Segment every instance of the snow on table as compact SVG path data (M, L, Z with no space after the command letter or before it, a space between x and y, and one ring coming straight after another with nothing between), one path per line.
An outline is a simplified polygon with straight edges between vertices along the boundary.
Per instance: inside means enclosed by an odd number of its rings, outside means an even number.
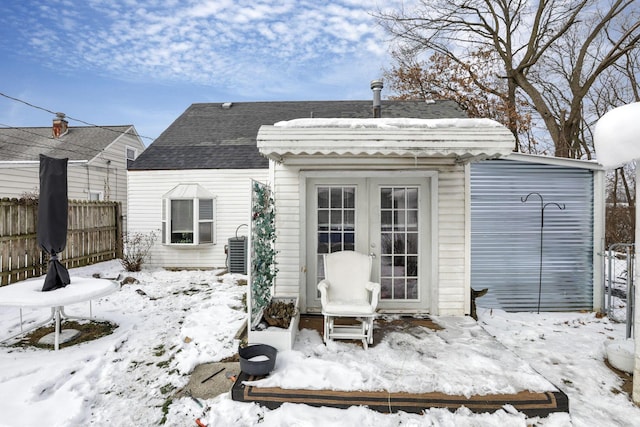
M4 342L29 332L53 320L55 321L55 328L54 349L58 351L60 342L60 319L64 317L69 318L64 312L64 306L76 303L88 301L110 294L119 289L119 284L113 280L90 278L71 278L71 282L64 287L49 291L41 291L46 277L42 277L8 285L0 288L0 306L16 307L20 309L21 316L21 332L0 341ZM42 308L44 307L51 308L51 316L44 321L31 326L26 331L22 327L22 308ZM92 317L90 307L90 318Z
M0 287L0 306L6 306L26 308L27 307L58 307L91 300L107 295L119 289L119 284L114 281L106 279L86 278L71 278L71 283L65 287L50 291L43 292L44 276L36 279L32 279Z

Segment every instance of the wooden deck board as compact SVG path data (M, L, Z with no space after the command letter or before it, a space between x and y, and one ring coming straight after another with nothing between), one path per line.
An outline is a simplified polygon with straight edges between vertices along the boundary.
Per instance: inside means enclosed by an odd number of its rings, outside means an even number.
M257 380L242 372L235 381L231 391L233 401L254 402L271 409L279 408L284 402L305 404L319 407L324 406L340 408L347 408L351 406L366 406L373 410L384 413L395 413L401 411L412 413L420 413L431 408L446 408L452 411L464 406L474 412L494 412L510 404L519 411L531 417L545 417L554 412L569 412L568 397L561 391L534 392L524 391L513 394L502 394L480 395L467 397L460 395L449 395L437 392L423 393L390 393L386 391L352 391L285 389L274 387L260 387L243 385L243 382ZM394 331L408 331L416 327L424 327L436 330L443 329L428 318L407 318L389 320L377 319L374 331L374 346L387 334ZM301 315L299 329L314 329L322 335L323 327L323 318L319 315ZM353 341L357 344L362 342Z

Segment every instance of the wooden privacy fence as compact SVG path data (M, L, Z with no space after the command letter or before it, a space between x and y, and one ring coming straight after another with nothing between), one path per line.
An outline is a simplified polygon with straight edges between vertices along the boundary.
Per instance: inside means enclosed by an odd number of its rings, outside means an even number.
M65 267L70 268L82 266L122 257L122 224L121 203L115 202L69 200L67 244L59 259ZM0 286L2 286L32 277L40 276L46 273L48 256L38 245L36 233L37 229L38 201L33 199L5 199L0 199Z

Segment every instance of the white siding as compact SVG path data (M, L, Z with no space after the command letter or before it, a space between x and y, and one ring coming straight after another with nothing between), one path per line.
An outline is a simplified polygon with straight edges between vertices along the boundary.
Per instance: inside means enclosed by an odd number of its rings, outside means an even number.
M433 314L448 315L462 315L468 312L469 274L467 259L469 240L466 224L468 219L467 193L464 166L452 164L452 160L401 158L366 158L335 159L327 157L318 158L289 159L286 164L272 163L276 209L277 254L278 272L275 289L275 295L298 295L304 305L306 282L305 265L306 237L304 207L300 203L306 199L304 178L300 170L309 170L331 172L362 170L376 172L383 170L437 172L437 182L434 187L438 193L436 205L432 207L431 215L437 215L437 224L434 233L437 268L435 272L430 272L432 285L430 306L423 309Z
M468 215L468 208L466 204L466 184L464 169L461 165L457 167L441 170L439 174L438 193L438 258L439 278L436 290L437 294L438 315L462 315L469 311L466 308L466 296L469 292L469 272L467 266L467 256L469 240L466 229L466 222Z
M245 169L241 170L180 170L128 171L128 231L146 233L154 231L159 234L147 265L171 268L217 268L226 266L226 257L224 249L228 239L235 236L237 228L242 224L248 224L250 215L250 179L266 182L268 178L268 169ZM179 247L161 244L159 233L161 229L161 203L163 195L181 183L197 183L216 196L216 243L212 245L205 245L190 247ZM248 236L248 227L242 227L238 232L239 236Z
M277 254L276 259L278 270L275 287L275 295L293 295L303 298L305 294L306 278L304 267L305 262L304 255L305 230L301 230L301 219L301 209L305 199L300 187L301 183L297 167L289 168L275 164L274 187L276 210L276 248Z
M13 165L5 163L0 166L0 197L18 198L22 197L25 193L39 192L39 162L21 162ZM91 166L86 163L80 163L70 162L68 165L68 195L69 199L83 200L88 200L89 190L96 191L103 191L106 178L105 169L98 167ZM119 199L110 199L116 201L126 201L126 190L121 194Z
M129 134L121 134L101 153L89 162L92 168L91 173L96 173L97 177L92 177L91 186L91 191L98 191L103 193L104 200L111 201L117 201L122 203L122 211L124 216L123 225L124 229L127 230L127 170L126 147L130 147L136 149L138 155L144 151L145 147L139 138Z

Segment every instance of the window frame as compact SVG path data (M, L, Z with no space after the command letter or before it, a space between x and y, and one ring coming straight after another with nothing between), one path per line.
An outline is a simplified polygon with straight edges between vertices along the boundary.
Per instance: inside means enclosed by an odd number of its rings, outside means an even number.
M134 161L138 156L138 149L134 148L136 147L126 146L125 147L125 160L128 161ZM128 154L130 149L133 153L134 157L133 158L129 158Z
M104 201L104 193L105 192L101 191L88 190L87 195L87 200L90 201ZM97 199L91 197L93 196L97 196Z
M216 225L217 221L216 214L216 196L209 197L162 197L162 208L161 219L162 225L161 230L162 234L161 243L168 246L189 247L197 246L216 245ZM172 236L173 234L172 223L172 201L192 201L191 231L192 237L192 242L173 242ZM212 205L211 208L211 219L201 219L200 200L210 200ZM210 241L201 242L200 229L201 224L211 224L211 230Z

